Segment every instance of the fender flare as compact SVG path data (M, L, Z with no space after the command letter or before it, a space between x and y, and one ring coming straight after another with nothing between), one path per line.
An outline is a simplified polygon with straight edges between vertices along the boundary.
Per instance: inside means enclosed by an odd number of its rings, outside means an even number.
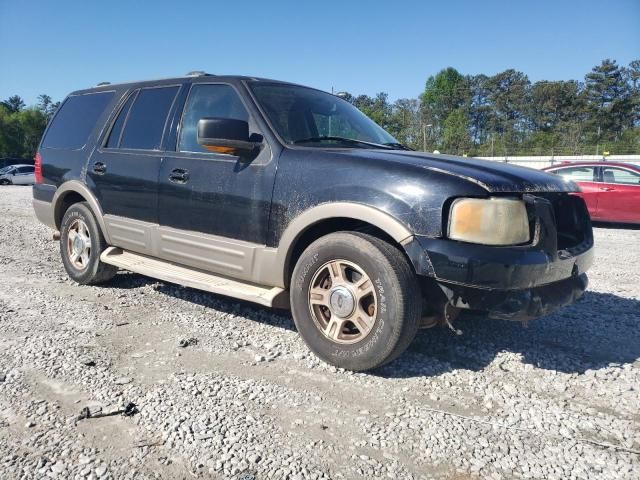
M363 221L372 225L385 232L399 244L403 246L412 240L414 235L408 228L388 213L368 205L350 202L332 202L318 205L300 214L289 223L281 237L277 249L276 265L281 267L282 282L277 282L284 284L288 273L290 259L297 241L306 230L323 221L335 218L346 218Z
M103 217L103 212L95 196L87 186L78 180L70 180L60 185L53 196L52 203L54 207L54 219L57 219L59 215L59 210L62 205L62 200L70 193L76 193L82 196L88 204L90 209L94 215L98 224L107 243L110 244L111 242ZM55 226L59 228L60 224Z

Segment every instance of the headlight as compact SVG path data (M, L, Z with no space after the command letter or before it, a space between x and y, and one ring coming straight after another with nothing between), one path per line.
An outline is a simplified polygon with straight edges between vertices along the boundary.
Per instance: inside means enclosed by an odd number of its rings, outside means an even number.
M462 198L454 201L450 210L448 229L448 237L455 240L488 245L513 245L527 243L530 239L529 224L525 205L522 200L509 198L492 198L486 199Z

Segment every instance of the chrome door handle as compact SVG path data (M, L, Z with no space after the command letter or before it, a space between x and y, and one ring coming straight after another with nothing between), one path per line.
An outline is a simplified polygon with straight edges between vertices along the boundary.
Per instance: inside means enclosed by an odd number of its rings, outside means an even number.
M186 183L189 179L189 174L188 170L177 168L173 170L172 170L169 176L169 180L175 183Z
M107 169L105 164L101 162L95 162L93 168L93 173L100 175L102 175L106 173Z
M613 191L616 190L612 187L600 187L600 190L605 191Z

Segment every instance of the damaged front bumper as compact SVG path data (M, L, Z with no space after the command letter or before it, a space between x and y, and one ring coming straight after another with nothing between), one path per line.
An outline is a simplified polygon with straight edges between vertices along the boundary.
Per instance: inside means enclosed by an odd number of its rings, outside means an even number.
M535 236L531 244L522 246L498 247L466 243L445 239L416 236L404 247L419 275L433 278L446 296L447 303L453 307L486 312L490 318L520 321L528 321L545 315L580 298L589 283L585 272L592 266L594 254L592 229L590 221L581 199L570 199L554 213L552 201L535 197L531 205L535 212ZM567 219L563 211L574 211L574 217Z

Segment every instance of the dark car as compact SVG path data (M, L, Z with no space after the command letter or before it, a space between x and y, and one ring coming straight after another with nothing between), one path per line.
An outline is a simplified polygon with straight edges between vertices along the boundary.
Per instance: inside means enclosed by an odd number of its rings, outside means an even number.
M292 84L257 78L204 75L99 87L70 93L47 128L37 156L33 205L39 219L59 232L62 260L70 277L82 285L107 281L121 268L183 285L275 307L290 307L298 330L309 347L326 362L353 370L369 369L391 362L407 348L420 326L449 321L463 308L482 311L492 318L528 321L576 300L587 287L586 271L592 263L592 230L587 210L573 183L543 172L480 160L410 151L348 102L325 92Z
M545 168L544 170L553 173L578 184L581 189L580 195L585 201L592 219L597 221L636 224L640 224L640 167L631 164L611 162L569 162Z

